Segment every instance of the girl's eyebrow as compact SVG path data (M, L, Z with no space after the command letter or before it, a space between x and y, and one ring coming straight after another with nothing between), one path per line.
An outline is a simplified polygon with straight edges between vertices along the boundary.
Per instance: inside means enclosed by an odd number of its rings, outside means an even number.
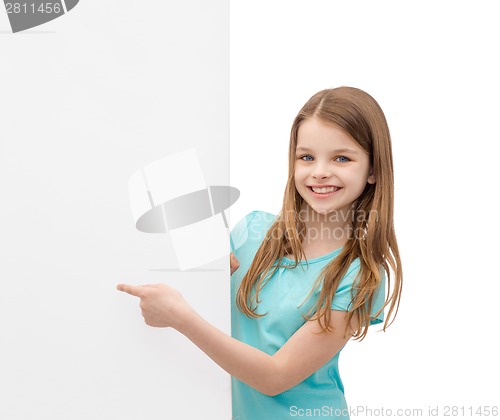
M344 153L346 152L354 154L358 154L358 152L354 150L346 148L342 148L344 149L338 149L333 151L333 153ZM312 151L312 150L306 147L304 147L300 146L296 148L296 151L302 150L303 151Z

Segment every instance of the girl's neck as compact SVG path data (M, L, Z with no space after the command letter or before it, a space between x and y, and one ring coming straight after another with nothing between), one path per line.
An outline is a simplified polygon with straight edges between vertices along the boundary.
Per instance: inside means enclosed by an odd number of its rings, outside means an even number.
M352 216L352 210L334 211L328 214L320 214L316 212L305 203L299 215L300 219L305 223L306 229L306 234L303 241L304 250L308 249L313 250L334 250L344 245L352 234L352 225L350 219Z

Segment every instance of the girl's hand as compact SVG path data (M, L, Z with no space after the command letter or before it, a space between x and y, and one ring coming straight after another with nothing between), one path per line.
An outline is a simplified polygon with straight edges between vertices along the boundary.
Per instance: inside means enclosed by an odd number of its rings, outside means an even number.
M178 330L187 320L189 316L193 311L178 291L164 284L135 286L124 284L119 284L116 289L140 298L140 305L144 319L146 324L153 327L171 327Z
M239 262L234 255L234 253L231 253L230 256L230 273L231 275L238 269L240 265Z

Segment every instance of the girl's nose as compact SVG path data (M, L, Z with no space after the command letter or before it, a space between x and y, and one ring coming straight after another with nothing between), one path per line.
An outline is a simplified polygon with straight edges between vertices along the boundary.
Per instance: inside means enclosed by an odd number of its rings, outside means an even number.
M331 177L332 173L331 168L327 166L329 165L320 164L316 164L314 168L312 176L316 179L323 179Z

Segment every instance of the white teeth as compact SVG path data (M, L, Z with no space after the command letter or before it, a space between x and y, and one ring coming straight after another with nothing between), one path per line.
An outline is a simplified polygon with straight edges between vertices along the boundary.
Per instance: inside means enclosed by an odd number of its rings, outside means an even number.
M323 193L328 193L336 191L340 188L336 187L327 187L319 188L311 187L314 192L322 194Z

